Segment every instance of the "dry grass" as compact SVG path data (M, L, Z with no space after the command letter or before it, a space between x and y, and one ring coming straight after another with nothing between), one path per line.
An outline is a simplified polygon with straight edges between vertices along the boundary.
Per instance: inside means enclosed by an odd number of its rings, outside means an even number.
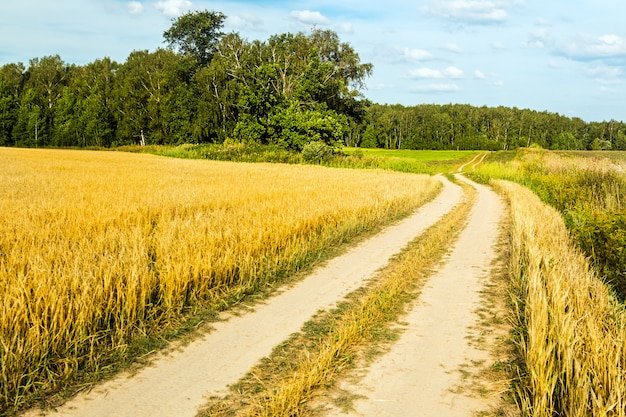
M590 269L586 259L575 248L557 211L541 203L532 192L516 184L495 180L494 185L510 200L512 217L512 273L518 292L517 307L520 323L519 349L525 368L519 386L519 399L523 414L531 416L626 416L626 313L611 295L607 288Z
M364 172L307 166L256 165L167 159L145 155L100 152L0 149L0 374L0 411L16 409L32 396L56 390L63 382L86 370L96 373L110 357L123 356L133 338L161 331L195 306L229 306L249 293L275 283L281 276L303 267L325 249L409 211L433 197L439 182L424 176L377 171Z

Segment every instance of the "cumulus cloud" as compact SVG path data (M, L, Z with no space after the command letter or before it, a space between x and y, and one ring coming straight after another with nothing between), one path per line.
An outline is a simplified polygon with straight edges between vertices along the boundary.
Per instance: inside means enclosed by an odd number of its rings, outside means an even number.
M485 79L488 77L483 72L479 70L475 70L474 73L474 77L478 79Z
M460 91L460 87L455 84L430 84L426 85L421 85L410 88L410 91L414 93L440 93L453 92Z
M391 46L387 47L384 47L378 52L383 60L394 63L410 63L427 61L435 59L434 55L430 51L422 49L414 49L398 46Z
M264 23L263 20L254 15L248 14L238 16L228 16L227 21L228 25L237 29L245 29L258 30L262 29Z
M500 24L505 22L508 18L508 9L519 2L503 1L475 0L433 0L422 10L427 14L440 18L458 23L477 24Z
M419 68L409 72L410 78L421 78L444 79L459 79L464 77L464 74L462 70L456 67L451 66L444 69Z
M155 7L167 16L175 17L179 16L188 11L189 11L192 5L192 2L188 0L163 0L156 3Z
M419 61L432 59L433 55L429 51L421 49L417 49L403 48L402 54L405 59Z
M289 14L292 18L302 23L316 25L326 25L330 23L329 19L324 16L319 12L315 11L304 10L300 11L293 11Z
M144 7L141 2L135 1L128 1L127 6L129 13L134 15L139 14L140 14L144 11Z
M559 47L559 52L571 59L584 61L589 60L596 60L610 58L626 58L626 38L612 34L600 35L602 36L588 35L582 35L575 39L569 41Z

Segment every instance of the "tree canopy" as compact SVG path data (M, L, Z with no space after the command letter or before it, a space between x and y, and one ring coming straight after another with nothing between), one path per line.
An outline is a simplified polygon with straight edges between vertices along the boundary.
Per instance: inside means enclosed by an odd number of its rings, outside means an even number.
M176 49L184 55L194 56L202 65L209 63L215 51L215 45L223 34L221 31L226 16L221 12L209 11L206 10L202 11L190 12L172 20L172 26L164 32L163 36L170 47Z

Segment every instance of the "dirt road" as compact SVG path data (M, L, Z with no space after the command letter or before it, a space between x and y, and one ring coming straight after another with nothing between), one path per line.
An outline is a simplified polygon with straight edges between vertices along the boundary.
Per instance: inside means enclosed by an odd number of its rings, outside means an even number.
M225 392L228 385L234 383L262 358L270 354L273 348L299 329L318 310L331 308L346 295L360 286L413 239L435 222L462 199L461 188L442 178L444 186L440 195L411 216L330 261L299 283L255 307L254 311L216 323L212 331L188 345L156 358L151 365L132 375L122 375L74 398L54 411L31 410L24 415L111 417L187 417L192 417L205 402L207 397Z
M496 243L503 210L502 203L496 194L487 187L472 183L478 189L478 200L471 213L469 223L450 252L445 264L429 280L408 316L403 318L406 324L400 340L394 343L389 351L361 372L362 376L357 382L341 387L359 398L354 404L354 410L347 414L335 409L329 416L354 416L435 417L472 416L475 412L486 411L490 405L482 398L467 391L456 389L464 383L461 370L488 358L488 352L478 349L470 343L476 336L476 329L479 318L476 311L479 307L480 295L495 257L494 247Z

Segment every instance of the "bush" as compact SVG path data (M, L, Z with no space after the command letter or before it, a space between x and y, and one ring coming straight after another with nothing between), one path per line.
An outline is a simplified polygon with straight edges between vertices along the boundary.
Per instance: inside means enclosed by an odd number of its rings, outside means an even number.
M626 301L626 211L616 212L569 212L566 218L578 243L585 253L589 255L604 281L611 286L620 300Z
M332 147L321 141L313 141L308 143L303 147L302 152L303 159L308 162L319 163L325 162L331 159L334 152Z

